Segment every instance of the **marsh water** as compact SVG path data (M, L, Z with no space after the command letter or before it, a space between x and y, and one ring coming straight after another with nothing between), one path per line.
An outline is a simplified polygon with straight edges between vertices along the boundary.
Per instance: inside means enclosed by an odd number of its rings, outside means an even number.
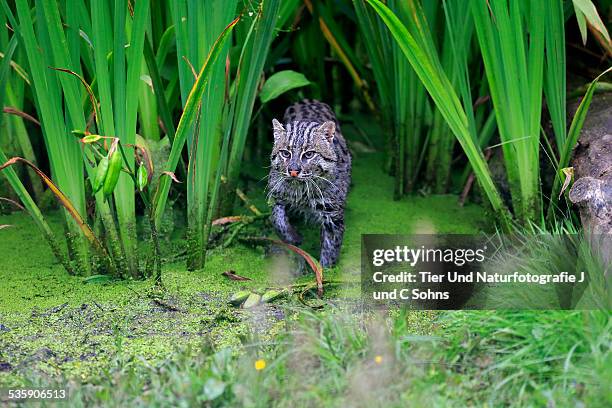
M184 240L174 239L164 242L164 257L171 260L163 266L164 294L154 290L152 281L119 281L84 283L83 277L71 276L56 261L27 213L17 212L0 217L0 225L9 225L0 231L0 383L19 385L25 373L33 371L42 375L60 372L68 377L77 376L85 380L99 371L120 354L124 359L140 355L139 364L150 363L166 358L177 348L200 344L205 337L218 346L240 346L240 337L253 329L269 339L282 326L286 305L291 299L268 305L255 313L230 307L228 300L232 293L243 288L255 289L278 285L287 279L274 272L262 249L249 247L237 242L225 249L210 252L204 271L186 271L184 260L172 258L183 249ZM392 199L393 179L383 171L383 157L377 153L358 153L354 161L354 184L349 195L346 217L346 235L339 265L325 273L325 279L349 282L359 282L361 233L474 233L489 229L486 211L476 204L458 205L458 197L451 195L410 196L398 201ZM311 228L307 230L304 248L318 256L318 232ZM263 185L254 184L247 192L261 209L265 208ZM248 281L231 281L221 275L227 269L252 280ZM326 302L344 296L342 286L326 291ZM52 225L61 232L60 215L50 214ZM315 278L309 274L293 278L298 282L310 282Z

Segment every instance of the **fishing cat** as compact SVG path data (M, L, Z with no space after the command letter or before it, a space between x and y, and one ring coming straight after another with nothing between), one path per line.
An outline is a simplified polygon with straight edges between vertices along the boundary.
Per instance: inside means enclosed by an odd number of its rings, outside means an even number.
M274 147L271 154L271 166L268 181L268 195L273 206L271 220L279 236L287 243L298 245L302 242L302 237L290 223L288 215L298 215L321 226L321 251L320 262L323 267L330 267L335 265L338 259L344 232L344 210L351 177L351 156L337 120L332 110L327 104L314 100L303 100L287 108L284 115L285 126L273 118Z

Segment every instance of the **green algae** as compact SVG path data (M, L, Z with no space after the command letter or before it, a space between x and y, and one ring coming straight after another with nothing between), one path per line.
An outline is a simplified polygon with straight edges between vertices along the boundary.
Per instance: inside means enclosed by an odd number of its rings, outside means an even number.
M228 303L231 294L240 290L260 290L266 287L278 287L293 282L309 282L314 280L311 275L296 277L275 273L279 269L264 255L264 250L235 243L230 247L210 251L204 270L188 272L183 261L167 263L163 268L164 291L153 289L153 280L141 281L126 280L84 285L83 278L68 275L55 259L30 218L23 212L0 217L0 224L12 225L0 231L0 322L6 330L0 330L0 369L0 384L20 385L29 370L33 370L40 375L62 375L84 379L101 374L112 359L121 359L127 364L150 364L171 357L176 350L209 342L217 346L239 348L243 340L255 333L263 340L271 338L284 327L285 312L277 304L265 305L246 311L231 307ZM406 234L422 232L459 233L475 233L487 229L487 218L483 209L475 205L458 206L456 196L415 196L392 201L393 178L383 173L381 156L377 154L362 154L354 158L353 185L347 206L345 240L338 266L326 272L325 279L358 282L360 257L361 233L389 233ZM304 249L318 256L318 230L301 225L306 239ZM326 298L354 296L358 289L354 284L352 288L329 288ZM433 314L416 313L410 319L412 325L429 328ZM165 242L164 256L169 257L184 248L184 240ZM250 197L261 209L265 208L263 191L251 190ZM252 280L248 281L232 281L220 275L227 269ZM52 227L61 232L59 213L48 216ZM295 296L279 303L296 303Z

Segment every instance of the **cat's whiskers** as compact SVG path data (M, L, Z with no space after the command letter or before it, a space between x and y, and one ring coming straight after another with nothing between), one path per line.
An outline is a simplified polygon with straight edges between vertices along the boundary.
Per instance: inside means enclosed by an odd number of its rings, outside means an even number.
M284 173L276 170L273 170L268 176L269 178L274 179L283 179L281 180L287 179L287 178Z
M259 183L265 179L269 179L270 178L270 174L268 174L258 180L257 183Z
M270 188L268 193L267 195L267 199L269 199L276 190L281 186L284 181L284 177L281 176L271 182L268 186L272 183L274 183L274 185Z
M323 177L313 174L312 175L312 176L325 181L326 182L339 191L341 190L333 183L329 180Z
M264 178L273 179L282 179L287 178L282 175L284 174L276 170L272 170L269 174L263 177L260 181L264 179Z
M312 182L314 186L315 186L319 193L321 198L322 203L323 202L325 201L322 191L318 185L313 181Z
M304 182L306 187L306 195L307 201L312 201L312 200L314 197L315 196L311 197L310 190L310 181L308 178L304 178ZM314 188L313 191L314 193Z
M269 195L270 195L274 192L282 185L283 181L283 179L281 178L279 178L272 187L269 191Z
M269 177L266 185L265 190L269 190L270 189L272 184L275 183L278 179L270 177Z
M305 182L306 188L306 196L309 201L311 197L310 196L310 189L309 184L310 184L308 179L304 179L306 183Z

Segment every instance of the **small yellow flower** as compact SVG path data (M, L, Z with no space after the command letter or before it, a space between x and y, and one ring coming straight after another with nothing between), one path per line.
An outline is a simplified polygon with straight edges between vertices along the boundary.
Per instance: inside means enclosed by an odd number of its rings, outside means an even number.
M265 360L261 359L259 359L255 361L255 368L257 371L261 371L261 370L265 369L266 365L266 364Z
M374 360L376 364L381 364L383 360L382 356L381 355L377 355Z

